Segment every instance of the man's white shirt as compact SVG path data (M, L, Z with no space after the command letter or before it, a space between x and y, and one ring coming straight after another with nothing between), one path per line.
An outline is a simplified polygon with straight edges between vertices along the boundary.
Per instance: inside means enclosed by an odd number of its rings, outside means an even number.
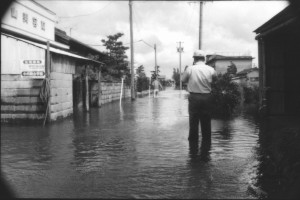
M189 67L184 71L182 78L183 83L184 82L188 82L187 86L187 90L190 92L197 93L210 93L211 91L211 86L212 78L216 73L216 71L210 66L206 65L203 61L200 61Z

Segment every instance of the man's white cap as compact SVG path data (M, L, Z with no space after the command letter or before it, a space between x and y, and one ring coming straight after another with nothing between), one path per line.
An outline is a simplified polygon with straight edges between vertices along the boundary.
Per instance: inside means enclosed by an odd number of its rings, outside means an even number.
M196 50L193 55L193 57L205 57L206 55L204 51L202 50Z

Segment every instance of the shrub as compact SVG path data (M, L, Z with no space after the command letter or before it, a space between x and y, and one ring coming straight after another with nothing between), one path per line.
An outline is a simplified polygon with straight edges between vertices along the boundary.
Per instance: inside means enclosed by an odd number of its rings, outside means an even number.
M250 87L245 86L243 87L244 93L244 103L249 104L258 104L259 100L259 87L257 86Z
M230 78L229 74L225 73L226 74L218 74L217 76L213 77L212 86L213 106L213 112L212 110L213 115L230 115L234 113L235 108L239 105L240 101L240 95L241 95L238 88L238 84L235 83L231 81L231 76Z
M137 92L141 92L145 90L148 90L149 88L149 78L148 78L144 76L140 77L138 77L137 80Z

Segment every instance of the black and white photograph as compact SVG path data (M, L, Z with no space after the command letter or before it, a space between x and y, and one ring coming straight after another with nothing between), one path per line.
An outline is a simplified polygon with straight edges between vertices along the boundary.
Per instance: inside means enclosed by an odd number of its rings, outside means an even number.
M1 198L10 199L18 198L83 199L300 199L300 1L294 0L85 0L5 0L0 2L1 12L1 174Z

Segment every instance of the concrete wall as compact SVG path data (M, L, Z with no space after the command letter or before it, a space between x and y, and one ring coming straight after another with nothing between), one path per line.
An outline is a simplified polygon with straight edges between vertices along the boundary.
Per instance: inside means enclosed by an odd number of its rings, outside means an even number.
M41 120L44 118L45 108L39 96L40 89L43 80L39 79L27 79L18 75L3 75L2 73L1 78L1 122L15 122L19 120L25 120L23 119L32 120Z
M75 72L75 64L76 64L74 59L66 56L52 53L51 56L51 62L50 85L50 120L53 121L69 116L73 114L73 75Z
M145 90L141 92L137 92L137 95L136 96L140 98L142 97L149 96L149 90ZM153 93L154 91L152 88L150 91L150 96L153 97Z
M59 72L51 72L50 81L50 88L51 86L50 93L50 120L53 121L58 120L56 119L64 118L73 114L73 97L72 92L73 94L72 87L73 82L72 79L72 74L67 74Z
M119 82L101 82L102 95L101 96L101 104L105 104L110 102L115 101L120 99L121 87L121 83ZM97 106L98 96L98 82L96 81L92 81L94 82L90 82L91 94L91 104L95 106ZM130 98L131 96L131 92L130 87L124 85L122 98Z

